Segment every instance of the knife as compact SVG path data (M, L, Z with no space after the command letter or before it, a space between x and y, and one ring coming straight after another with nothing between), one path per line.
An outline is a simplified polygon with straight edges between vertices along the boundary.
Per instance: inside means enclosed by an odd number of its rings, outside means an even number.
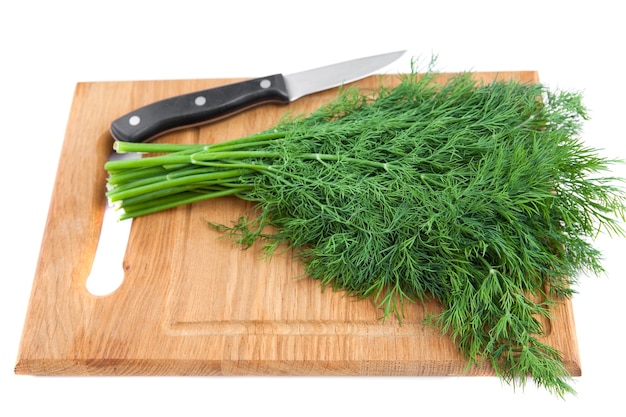
M145 142L171 131L216 120L250 108L259 105L272 102L287 104L307 95L342 85L365 77L398 59L406 51L397 51L343 62L288 75L276 74L173 97L153 103L135 110L113 121L110 131L115 140L130 142Z
M288 75L276 74L173 97L153 103L137 109L113 121L110 128L111 136L117 140L131 142L145 142L171 131L209 122L232 115L258 105L274 102L287 104L304 96L352 82L365 77L390 64L402 56L406 51L399 51L338 63ZM93 295L101 296L109 294L117 289L124 279L122 263L131 229L131 221L118 221L114 207L108 204L105 211L97 248L90 274L86 282L86 288ZM113 154L110 158L138 158L138 154Z

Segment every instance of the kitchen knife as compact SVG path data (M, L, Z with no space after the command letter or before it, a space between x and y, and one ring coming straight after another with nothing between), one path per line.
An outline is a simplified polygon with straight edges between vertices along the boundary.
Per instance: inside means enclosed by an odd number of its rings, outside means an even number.
M240 82L170 98L142 107L113 121L109 131L115 140L133 142L145 142L170 131L216 120L264 103L276 102L285 104L307 95L358 80L388 65L403 55L406 51L399 51L344 62L288 75L277 74ZM114 207L109 204L105 210L100 236L90 274L86 282L86 288L93 295L101 296L109 294L119 287L123 280L124 274L122 263L131 229L131 221L118 221ZM110 159L131 158L140 157L139 153L117 154L113 153Z
M339 63L288 75L276 74L173 97L153 103L135 110L119 118L112 123L110 131L115 140L131 142L145 142L170 131L204 123L225 117L258 105L273 102L286 104L307 95L358 80L388 65L403 55L406 51L398 51Z

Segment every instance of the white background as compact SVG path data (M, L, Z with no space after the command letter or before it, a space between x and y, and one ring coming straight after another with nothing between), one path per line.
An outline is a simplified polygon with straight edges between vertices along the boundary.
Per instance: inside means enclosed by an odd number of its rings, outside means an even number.
M584 376L575 380L578 396L560 400L531 385L523 392L515 392L495 378L428 378L188 377L87 378L14 376L13 371L67 119L76 82L89 81L237 77L261 76L276 72L288 73L342 60L402 49L410 52L387 70L394 72L408 71L410 57L438 54L440 71L538 70L543 82L551 87L583 91L593 119L585 124L585 140L608 156L626 157L625 139L624 16L616 1L397 1L240 1L236 0L206 1L24 1L3 2L0 8L0 121L1 267L0 415L122 415L226 415L231 414L312 415L388 415L395 412L458 415L475 412L484 415L624 415L625 364L623 346L625 240L601 235L596 244L605 254L606 277L580 277L574 308ZM626 178L624 166L615 172Z

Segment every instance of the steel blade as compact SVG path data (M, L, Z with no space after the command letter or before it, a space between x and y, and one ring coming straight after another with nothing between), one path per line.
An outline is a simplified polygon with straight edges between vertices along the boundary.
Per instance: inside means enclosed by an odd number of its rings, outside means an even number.
M407 51L399 51L390 53L356 59L308 70L284 76L290 100L293 101L303 96L352 82L361 79L390 64L402 56Z

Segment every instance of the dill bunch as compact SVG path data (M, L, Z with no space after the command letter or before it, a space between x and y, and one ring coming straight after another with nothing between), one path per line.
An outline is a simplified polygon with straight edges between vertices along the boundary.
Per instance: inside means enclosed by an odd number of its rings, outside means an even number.
M578 136L587 114L579 93L549 90L540 84L524 84L514 81L475 82L469 73L458 74L442 84L434 72L402 76L399 86L366 93L355 89L344 89L335 100L308 115L286 118L271 130L213 145L138 144L116 142L117 152L157 152L163 154L132 161L109 162L109 199L120 205L126 219L201 200L229 195L256 202L258 217L242 217L231 226L213 224L246 248L261 239L269 255L286 243L303 263L308 275L327 287L372 300L385 317L394 314L402 318L404 304L434 297L443 304L443 312L430 318L430 322L452 338L471 365L489 363L503 380L522 387L528 379L560 396L574 392L559 352L539 340L544 330L538 318L549 315L548 307L558 299L572 295L576 276L585 270L601 274L600 254L589 241L602 229L623 235L624 193L606 173L614 161L600 157L596 150L585 147Z

